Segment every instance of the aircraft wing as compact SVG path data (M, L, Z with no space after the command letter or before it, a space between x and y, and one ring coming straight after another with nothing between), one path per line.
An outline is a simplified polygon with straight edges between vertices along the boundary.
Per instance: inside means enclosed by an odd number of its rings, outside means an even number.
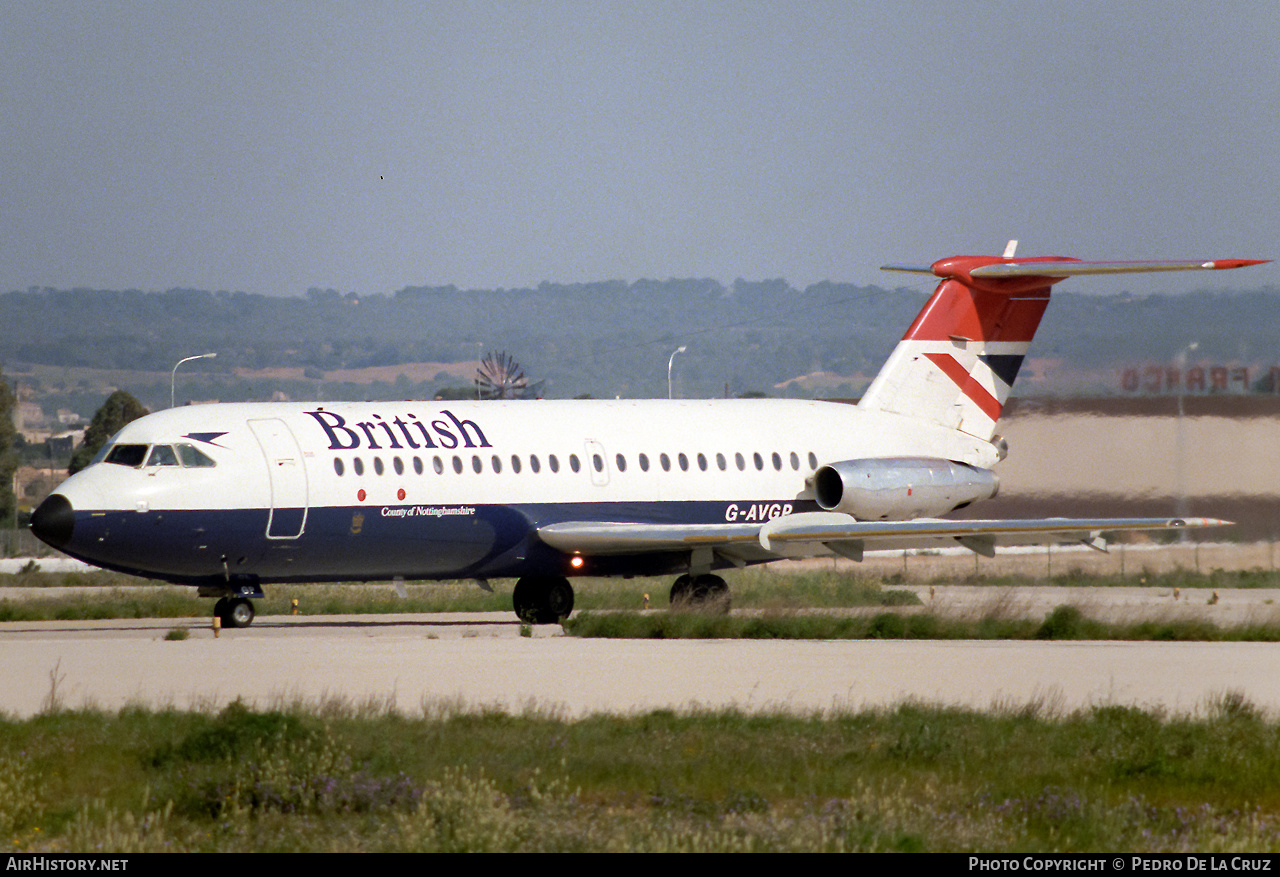
M1067 518L992 520L923 519L883 522L861 521L842 513L816 512L783 516L761 524L648 524L617 522L563 522L539 528L538 535L547 544L562 551L590 555L612 555L708 549L736 563L791 557L807 557L834 554L860 560L865 551L963 546L983 556L993 556L997 546L1083 543L1102 550L1105 545L1102 533L1172 530L1229 525L1228 521L1205 518Z
M540 527L536 532L543 542L561 551L586 555L622 555L710 549L736 564L742 564L777 558L762 545L760 537L762 525L758 523L688 524L653 524L618 522L563 522Z
M993 556L995 547L1081 543L1103 549L1102 533L1170 530L1229 525L1227 521L1203 518L1068 518L985 520L918 519L910 521L878 522L857 521L838 513L815 512L774 519L763 526L760 535L761 544L771 551L788 556L808 556L821 546L843 556L855 556L866 550L951 547L958 544L985 556Z

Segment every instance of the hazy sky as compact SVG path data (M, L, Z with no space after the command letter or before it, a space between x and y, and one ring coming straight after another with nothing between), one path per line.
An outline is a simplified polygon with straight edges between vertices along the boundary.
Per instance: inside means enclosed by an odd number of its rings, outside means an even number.
M914 277L879 273L881 263L928 262L955 253L1000 252L1009 237L1021 238L1020 254L1113 258L1280 257L1280 4L1275 0L1196 2L748 2L388 2L0 2L0 291L36 286L165 289L177 286L296 295L315 285L368 294L437 283L486 288L611 279L706 277L919 285ZM1280 286L1275 265L1221 274L1072 280L1069 289L1105 291Z

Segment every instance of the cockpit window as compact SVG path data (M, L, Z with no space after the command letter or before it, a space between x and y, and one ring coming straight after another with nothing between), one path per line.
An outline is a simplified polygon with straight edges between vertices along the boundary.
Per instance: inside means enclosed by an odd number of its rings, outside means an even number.
M119 432L113 435L105 442L87 465L91 466L104 461L109 452L111 451L118 436Z
M100 454L103 462L135 468L142 466L145 459L147 466L182 466L188 468L205 468L217 466L216 462L194 446L187 444L150 446L143 444L118 444L110 447L105 454Z
M156 445L153 448L147 460L147 466L179 466L177 457L172 447L168 445Z
M178 444L176 447L177 452L183 466L190 468L212 467L216 466L215 461L195 447L188 444Z
M141 444L118 444L113 446L105 458L103 462L135 468L141 466L146 456L148 446Z

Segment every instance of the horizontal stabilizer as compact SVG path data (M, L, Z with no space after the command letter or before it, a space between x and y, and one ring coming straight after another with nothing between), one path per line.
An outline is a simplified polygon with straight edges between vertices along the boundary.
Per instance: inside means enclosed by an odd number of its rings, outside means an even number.
M1062 277L1103 274L1148 273L1172 271L1211 270L1225 270L1265 263L1270 260L1232 260L1147 262L1089 262L1070 260L1035 262L1012 262L988 265L971 269L969 273L972 277L989 278L1026 277Z
M953 276L960 267L972 278L995 279L1032 277L1059 278L1087 275L1168 272L1173 271L1226 270L1267 263L1272 260L1230 259L1170 261L1086 261L1059 258L1019 259L988 257L956 257L927 265L887 265L880 268L884 271L914 273L945 277Z

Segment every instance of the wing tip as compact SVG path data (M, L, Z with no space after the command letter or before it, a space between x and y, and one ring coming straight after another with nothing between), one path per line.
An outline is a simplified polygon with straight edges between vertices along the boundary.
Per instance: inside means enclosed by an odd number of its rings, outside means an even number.
M933 275L934 273L932 266L894 265L882 265L879 270L890 272L916 273L920 274Z
M1227 270L1255 265L1271 263L1271 259L1220 259L1205 262L1201 267L1213 270Z
M1211 527L1234 526L1236 522L1221 519L1211 518L1175 518L1169 520L1169 526L1177 528L1198 528Z

